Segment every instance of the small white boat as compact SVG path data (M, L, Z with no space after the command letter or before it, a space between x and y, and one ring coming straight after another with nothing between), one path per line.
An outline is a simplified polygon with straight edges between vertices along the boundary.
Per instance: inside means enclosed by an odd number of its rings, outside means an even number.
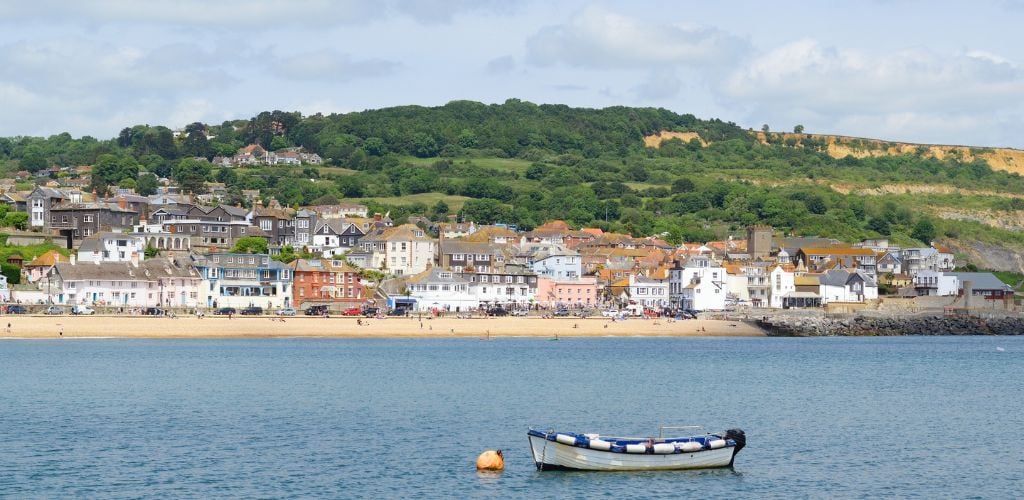
M620 437L609 437L596 434L582 434L528 429L528 436L534 461L538 470L638 471L653 470L674 470L725 467L732 467L736 455L745 445L745 433L739 429L731 429L721 434L704 433L680 437L661 437L666 429L703 429L698 426L682 427L661 427L658 438Z

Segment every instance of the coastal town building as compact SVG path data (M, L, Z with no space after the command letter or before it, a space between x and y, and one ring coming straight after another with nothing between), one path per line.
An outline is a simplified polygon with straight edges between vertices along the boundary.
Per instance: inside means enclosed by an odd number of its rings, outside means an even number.
M432 267L424 271L408 277L405 282L405 291L410 299L415 301L411 310L425 312L444 311L457 312L463 312L475 310L480 306L481 301L477 294L471 288L472 282L452 271L436 267Z
M303 308L313 305L325 305L343 308L361 306L367 303L359 271L339 260L325 259L298 259L287 265L292 269L293 281L292 303L295 307Z
M268 309L292 306L292 271L288 266L278 261L270 259L269 254L240 254L223 252L215 252L204 255L192 255L193 263L203 281L199 297L200 302L207 307L231 307L242 308L252 306L264 307Z
M136 262L112 261L78 262L73 258L68 262L58 262L52 269L48 282L40 282L39 287L50 295L50 302L56 304L82 304L125 307L195 307L198 302L198 293L201 280L198 273L187 258L157 258Z
M600 289L595 276L583 276L576 279L558 279L545 276L538 276L538 282L534 303L542 307L558 309L572 307L576 308L591 307L599 305L600 299Z
M680 265L679 261L669 272L669 298L673 306L681 309L702 310L721 310L725 308L727 292L725 268L716 262L708 255L694 255L687 260L685 265Z
M405 224L400 226L376 230L364 236L359 242L362 249L368 252L373 252L368 267L385 271L396 276L416 274L425 271L433 262L437 248L437 241L425 234L424 230L412 224Z
M145 248L146 244L144 235L129 233L119 233L103 232L89 237L82 241L77 252L77 259L79 263L120 262L126 262L137 263L145 258Z
M824 272L819 278L820 288L819 294L823 304L836 303L862 303L866 301L877 299L878 293L877 284L872 276L860 269L835 269Z
M50 228L55 234L69 235L73 240L77 241L102 232L130 232L139 223L139 212L128 208L123 200L115 204L107 202L65 202L49 208Z

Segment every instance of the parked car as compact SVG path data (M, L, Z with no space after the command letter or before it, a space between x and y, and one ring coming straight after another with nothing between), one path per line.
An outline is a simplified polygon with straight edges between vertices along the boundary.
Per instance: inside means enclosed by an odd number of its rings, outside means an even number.
M321 316L328 313L328 306L324 305L313 305L315 306L310 306L305 309L304 314L308 316Z
M232 315L237 314L237 310L232 307L222 307L215 310L214 313L216 315Z
M298 312L293 308L287 307L285 308L280 308L275 311L275 315L276 314L280 316L295 316Z
M388 316L406 316L409 314L410 308L398 308L392 309L388 312Z
M553 316L560 317L565 317L570 316L571 312L567 309L558 309L553 312Z
M529 310L527 309L514 309L509 313L513 316L525 317L529 315Z
M142 310L142 314L145 315L159 316L164 314L164 311L159 308L155 307L148 307Z
M363 315L369 317L375 316L379 313L379 308L375 307L367 307L362 310Z
M63 308L55 305L50 305L44 312L45 314L50 315L61 315L65 312Z
M608 309L610 310L602 310L600 314L604 317L618 317L621 313L617 310L612 310Z
M344 309L341 314L344 316L358 316L363 315L363 309L359 307L349 307L351 308Z
M508 311L503 308L499 306L500 307L493 307L487 310L488 315L495 316L504 316L508 315Z
M28 311L26 307L21 305L11 305L7 307L7 314L27 314Z
M263 308L258 306L251 306L245 308L241 310L240 315L263 315Z
M88 306L84 305L77 305L71 308L71 314L76 315L90 315L95 314L95 310Z

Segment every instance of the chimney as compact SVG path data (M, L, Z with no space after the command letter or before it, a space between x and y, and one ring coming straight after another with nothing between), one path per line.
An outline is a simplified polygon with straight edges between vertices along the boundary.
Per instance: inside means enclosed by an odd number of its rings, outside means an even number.
M139 252L135 251L134 250L131 254L131 263L133 267L138 267L140 259Z
M121 210L126 209L126 201L124 197L125 196L119 196L118 199L118 206Z
M70 265L74 266L76 263L77 257L75 253L71 253L69 256L70 261Z
M382 214L380 213L374 213L373 220L376 222L380 222L382 219Z

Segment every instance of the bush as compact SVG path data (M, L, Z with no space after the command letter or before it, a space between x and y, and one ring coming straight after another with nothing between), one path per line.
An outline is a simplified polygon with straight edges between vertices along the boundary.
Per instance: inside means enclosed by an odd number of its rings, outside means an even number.
M0 264L0 271L3 275L7 277L8 284L20 284L21 271L16 265L5 263Z

